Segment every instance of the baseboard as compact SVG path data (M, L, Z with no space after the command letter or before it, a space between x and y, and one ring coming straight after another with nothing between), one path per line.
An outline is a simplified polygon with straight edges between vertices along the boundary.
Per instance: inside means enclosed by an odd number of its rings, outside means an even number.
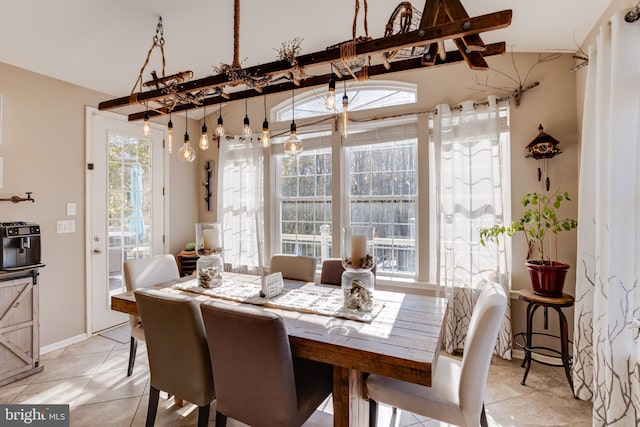
M40 348L40 354L42 355L54 351L72 344L86 340L89 336L85 333L72 337L66 339Z

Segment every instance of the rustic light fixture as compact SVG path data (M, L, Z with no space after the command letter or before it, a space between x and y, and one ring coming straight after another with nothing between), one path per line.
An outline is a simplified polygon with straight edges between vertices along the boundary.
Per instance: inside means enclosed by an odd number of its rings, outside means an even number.
M262 133L260 140L260 144L263 148L267 148L270 146L271 142L269 131L269 124L267 119L266 98L266 94L263 98L264 102L264 108L265 118L263 122L263 126Z
M290 137L285 141L284 146L284 150L286 154L294 156L299 154L303 150L303 146L302 141L298 138L297 134L297 130L295 122L295 109L294 92L292 89L292 122L290 126Z
M168 150L169 154L173 154L173 124L171 118L171 112L169 115L169 121L167 126L168 134Z
M234 0L235 23L234 28L234 63L217 67L215 75L189 81L184 80L192 76L193 72L187 71L164 77L164 70L160 79L152 72L153 80L140 85L140 90L128 96L101 102L98 109L105 110L138 104L146 104L151 117L203 107L222 100L212 96L222 92L225 86L233 87L243 83L252 90L231 93L225 102L301 88L328 84L335 78L346 80L356 77L354 70L340 75L338 64L342 65L379 56L382 63L378 65L366 65L368 77L465 61L472 69L488 69L484 57L505 54L505 42L485 45L480 38L480 33L510 26L512 15L511 9L470 18L459 0L436 0L426 2L419 24L414 30L408 26L396 33L376 39L358 38L314 53L299 55L300 47L295 43L284 45L276 61L243 69L239 63L239 0ZM407 48L431 46L417 51L432 50L432 46L443 47L439 53L428 58L426 54L399 60L392 60L385 53ZM317 76L305 74L306 68L324 64L333 64L333 73ZM160 20L152 48L159 45L163 52L164 40ZM458 50L444 52L444 40L453 40ZM145 111L128 115L130 121L143 119ZM155 108L151 107L152 102L160 105ZM139 77L140 83L144 66ZM143 86L149 90L142 91Z
M539 133L533 141L526 146L527 152L526 158L535 158L538 162L538 182L542 181L543 171L546 177L545 180L545 187L548 192L550 188L550 179L548 173L548 159L551 159L562 152L555 146L560 142L545 132L541 123L538 129Z
M335 107L335 91L336 83L333 72L333 66L331 66L331 77L329 81L329 84L328 91L325 103L325 106L328 110L333 111Z
M151 134L151 129L149 119L150 121L150 115L148 109L147 110L144 115L143 126L143 135L146 136L150 136Z
M244 137L251 136L252 132L252 130L250 126L250 121L248 117L248 108L247 104L248 102L248 98L245 98L245 115L243 123L244 123L243 128L243 133Z
M348 136L348 109L349 101L348 97L346 93L346 82L344 82L344 94L342 100L343 111L342 114L342 136L345 140Z
M189 142L187 112L185 110L185 131L184 142L178 153L181 159L186 162L194 162L196 155L195 151Z
M216 134L219 138L223 136L225 134L225 130L223 124L223 120L221 116L222 95L221 91L219 101L220 99L219 106L219 116L217 121Z
M206 124L206 106L204 107L203 116L203 125L201 131L201 136L199 142L199 148L202 150L207 150L209 147L208 130Z

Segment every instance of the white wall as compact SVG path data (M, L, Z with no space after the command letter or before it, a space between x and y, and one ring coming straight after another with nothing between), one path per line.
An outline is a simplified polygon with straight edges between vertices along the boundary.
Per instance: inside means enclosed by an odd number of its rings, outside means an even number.
M97 107L98 103L113 97L18 68L0 63L0 92L3 96L3 143L0 147L0 157L4 158L3 187L0 191L0 198L23 194L27 191L33 192L34 203L27 202L19 203L0 202L0 222L23 220L40 224L42 233L42 260L47 266L40 271L40 307L41 345L45 346L86 333L85 238L85 106ZM169 228L171 253L178 253L186 242L193 240L193 224L197 218L194 183L196 179L196 165L181 163L174 154L170 161L169 170L171 181L169 191L170 199ZM56 221L66 219L66 202L77 203L76 233L56 234ZM184 121L174 118L176 136L184 133ZM197 123L192 121L189 132L193 135L197 130Z

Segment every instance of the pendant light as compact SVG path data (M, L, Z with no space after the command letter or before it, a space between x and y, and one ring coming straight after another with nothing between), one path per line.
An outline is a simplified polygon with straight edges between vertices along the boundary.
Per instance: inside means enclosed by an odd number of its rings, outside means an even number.
M246 96L246 88L245 90L245 113L243 131L243 135L246 137L251 135L252 134L252 130L250 126L250 122L248 116L248 102Z
M217 121L217 126L215 131L217 136L220 138L221 137L225 134L225 130L223 124L223 120L221 116L221 109L222 95L222 91L220 91L219 100L219 117Z
M147 110L145 111L143 123L143 135L145 136L149 136L151 135L150 118L150 114L148 110L148 106L147 105Z
M187 116L187 112L185 109L185 131L184 142L178 153L181 159L186 162L194 162L196 155L195 151L189 142L188 125Z
M342 116L342 136L345 140L348 136L348 109L349 101L348 97L346 93L346 80L344 83L344 94L342 100L343 109Z
M294 156L299 154L303 149L302 141L297 137L297 129L295 123L295 111L294 92L292 89L292 122L290 126L290 136L284 144L284 151L287 155Z
M170 118L167 126L168 132L168 150L169 154L173 154L173 124L171 118L171 112L170 114Z
M327 95L325 103L325 107L329 110L333 111L335 107L335 89L336 83L333 72L333 67L331 64L331 78L329 82L329 86Z
M209 147L208 130L206 124L206 106L204 106L203 115L204 113L203 120L203 124L201 132L201 136L199 142L199 148L202 150L207 150Z
M269 147L271 143L269 131L269 124L267 120L266 103L266 95L262 98L264 98L264 108L265 118L263 122L263 126L262 133L260 140L260 144L263 148L267 148Z

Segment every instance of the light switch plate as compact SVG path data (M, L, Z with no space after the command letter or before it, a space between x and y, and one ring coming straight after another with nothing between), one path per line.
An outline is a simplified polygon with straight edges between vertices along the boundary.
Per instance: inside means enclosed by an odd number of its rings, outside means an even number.
M67 202L66 207L66 215L69 216L75 216L76 214L76 203L72 202Z

